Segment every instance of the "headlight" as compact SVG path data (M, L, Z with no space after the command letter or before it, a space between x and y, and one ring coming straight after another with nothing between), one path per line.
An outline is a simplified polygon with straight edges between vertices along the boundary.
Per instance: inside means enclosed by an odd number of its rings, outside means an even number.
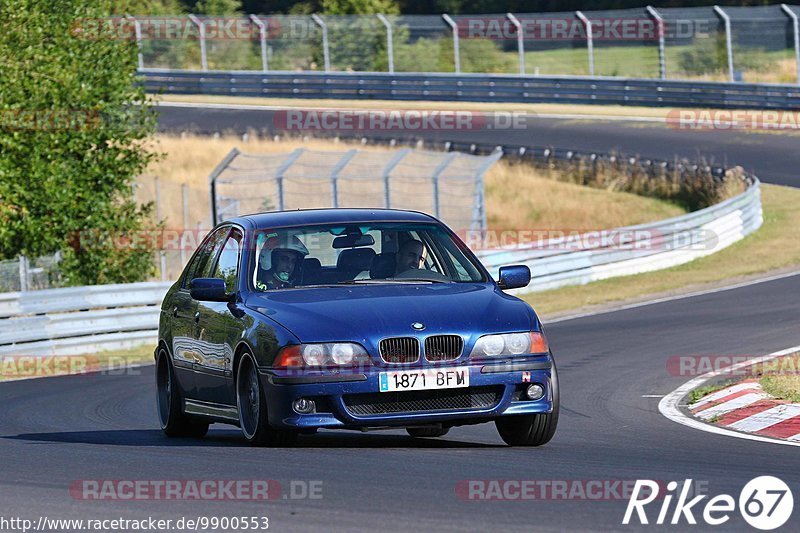
M474 347L470 355L471 358L479 358L547 353L549 350L546 339L541 332L522 332L517 333L486 335L479 338Z
M331 365L336 366L349 366L369 363L369 357L364 348L357 343L316 343L286 346L280 351L274 363L273 367L319 367Z

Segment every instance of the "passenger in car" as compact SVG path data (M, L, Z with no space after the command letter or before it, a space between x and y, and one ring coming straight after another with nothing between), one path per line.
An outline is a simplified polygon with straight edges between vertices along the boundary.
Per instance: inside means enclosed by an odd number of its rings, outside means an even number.
M397 261L396 274L400 274L408 270L415 269L419 269L424 247L422 242L415 239L411 239L402 244L397 254Z

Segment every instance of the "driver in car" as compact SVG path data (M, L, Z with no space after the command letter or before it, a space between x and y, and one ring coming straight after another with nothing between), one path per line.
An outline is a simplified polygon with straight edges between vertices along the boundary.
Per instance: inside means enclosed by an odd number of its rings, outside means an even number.
M268 238L261 250L259 256L259 268L257 277L256 286L259 290L270 290L294 287L300 275L302 259L309 254L308 250L296 236L284 234L279 236L274 235Z
M419 269L424 248L422 242L416 239L412 239L404 242L400 247L396 257L397 264L396 267L396 275L410 270Z

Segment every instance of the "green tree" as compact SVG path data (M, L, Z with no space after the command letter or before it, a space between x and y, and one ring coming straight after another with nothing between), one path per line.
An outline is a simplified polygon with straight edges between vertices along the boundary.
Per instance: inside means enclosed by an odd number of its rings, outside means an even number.
M155 114L144 91L136 80L137 50L134 42L122 37L101 20L113 11L110 0L57 0L47 3L36 0L0 0L0 106L0 258L12 258L21 254L33 257L63 251L62 273L69 284L83 284L136 281L148 278L153 270L152 253L148 245L133 237L133 244L120 247L110 243L110 235L135 237L149 227L150 210L136 206L131 194L132 181L157 156L147 145L149 136L155 131Z

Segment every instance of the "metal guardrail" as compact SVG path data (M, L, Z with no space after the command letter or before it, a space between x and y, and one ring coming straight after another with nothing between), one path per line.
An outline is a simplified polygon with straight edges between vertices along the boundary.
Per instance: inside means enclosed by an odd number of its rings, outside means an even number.
M581 249L590 238L600 243L603 236L581 235L549 240L519 249L482 251L476 254L496 278L500 266L511 264L527 264L532 271L532 282L528 287L512 292L523 293L547 290L569 285L578 285L617 276L637 274L679 265L719 251L758 229L763 221L759 182L755 179L753 184L743 193L713 206L681 216L653 223L619 228L608 232L611 240L609 244Z
M69 355L132 347L148 342L154 342L157 336L159 305L171 283L155 282L75 287L0 294L0 355Z
M750 109L800 109L800 87L795 85L756 84L603 77L534 76L470 74L345 73L218 71L193 71L142 69L143 83L148 92L171 94L195 94L260 97L381 100L473 101L496 103L534 103L601 104L673 107L700 107Z

